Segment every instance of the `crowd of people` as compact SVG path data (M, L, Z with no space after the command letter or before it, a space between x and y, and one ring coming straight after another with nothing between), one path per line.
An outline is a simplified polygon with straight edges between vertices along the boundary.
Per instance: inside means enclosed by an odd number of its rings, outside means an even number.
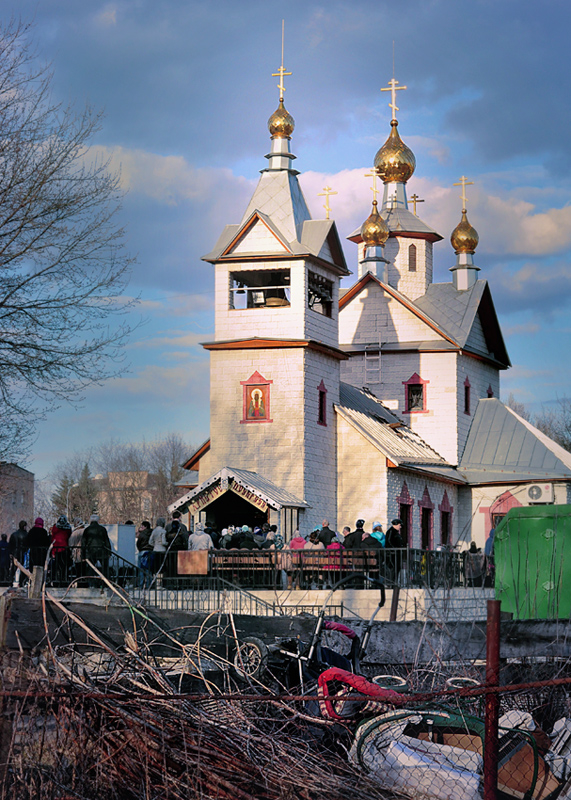
M99 567L106 576L108 572L109 560L112 550L107 529L99 523L99 515L92 514L89 523L76 519L72 527L65 514L61 514L53 526L47 529L41 516L36 518L32 527L28 529L27 520L20 521L18 529L9 536L2 534L0 538L0 583L16 583L23 586L27 580L25 573L19 568L18 563L31 572L35 566L47 567L50 585L67 585L72 578L80 579L89 574L85 564L89 561Z
M400 519L393 519L385 533L381 521L375 521L369 532L363 519L357 520L353 530L347 525L339 532L332 529L327 518L311 531L302 532L298 529L287 544L277 527L266 522L258 526L231 525L219 531L215 524L198 522L191 533L183 523L180 512L174 511L169 522L163 517L157 518L154 527L146 519L136 529L137 565L139 569L139 587L149 587L157 574L173 577L177 575L177 552L183 550L304 550L311 551L368 550L387 550L384 563L389 573L396 577L403 566L405 556L402 550L406 547ZM44 525L44 520L38 516L30 530L24 519L9 538L5 533L0 536L0 583L26 582L24 573L17 569L16 561L33 571L34 566L48 566L49 583L53 585L66 585L73 579L78 579L78 585L96 585L89 579L93 574L88 562L94 564L108 577L112 548L106 528L100 524L98 514L92 514L88 524L76 519L73 527L63 513L49 530ZM468 585L482 585L492 562L491 554L481 554L473 542L465 555L464 573Z

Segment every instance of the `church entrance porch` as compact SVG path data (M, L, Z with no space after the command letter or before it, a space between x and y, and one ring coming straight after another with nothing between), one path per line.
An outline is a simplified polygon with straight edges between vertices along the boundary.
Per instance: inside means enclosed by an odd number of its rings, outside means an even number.
M169 506L169 513L175 510L188 514L187 522L190 529L194 529L197 522L214 524L219 531L231 525L238 526L247 525L252 528L267 522L277 525L286 542L290 540L299 526L299 516L309 505L257 473L246 470L225 467Z
M265 510L232 492L227 491L209 504L200 514L200 518L208 525L213 526L219 531L232 525L236 527L247 525L253 530L256 526L261 526L265 522L269 522L269 507Z

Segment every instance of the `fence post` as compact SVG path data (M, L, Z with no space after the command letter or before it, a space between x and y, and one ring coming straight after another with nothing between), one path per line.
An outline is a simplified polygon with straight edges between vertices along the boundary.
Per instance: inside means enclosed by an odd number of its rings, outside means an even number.
M485 710L484 772L484 800L497 800L498 745L499 694L495 692L486 693ZM499 687L500 645L500 601L488 600L487 605L486 652L486 687Z
M390 614L389 621L396 622L399 602L400 587L396 581L393 588L391 603Z

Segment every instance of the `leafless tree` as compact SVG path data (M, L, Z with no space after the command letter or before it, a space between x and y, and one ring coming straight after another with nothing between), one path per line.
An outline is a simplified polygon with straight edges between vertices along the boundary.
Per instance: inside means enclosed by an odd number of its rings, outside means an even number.
M541 412L535 420L535 424L540 430L567 450L571 451L571 399L564 396L558 399L556 405L548 407L544 406Z
M123 232L115 221L121 198L117 176L109 172L108 165L89 157L89 143L100 126L101 116L88 107L80 111L54 103L51 96L51 73L38 65L30 47L28 26L13 22L0 27L0 412L3 418L0 433L0 459L20 457L39 418L60 400L78 399L86 387L120 371L121 345L129 329L114 316L128 307L121 300L131 263L124 251Z
M52 496L53 506L63 509L66 504L67 491L70 490L69 506L83 518L87 515L85 504L97 509L105 523L124 522L130 519L136 522L145 518L155 522L157 517L166 515L167 506L185 491L176 485L186 473L181 466L193 449L178 433L171 433L150 442L129 443L113 440L101 443L97 448L76 454L55 469L52 480L57 487Z
M514 411L514 412L527 421L532 421L532 415L528 410L523 402L517 400L513 394L514 393L510 393L506 403L506 406Z

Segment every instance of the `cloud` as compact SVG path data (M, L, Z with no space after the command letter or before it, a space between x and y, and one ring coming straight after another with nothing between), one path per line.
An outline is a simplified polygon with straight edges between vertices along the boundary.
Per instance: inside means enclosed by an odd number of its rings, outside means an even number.
M504 326L503 331L504 337L508 338L512 336L532 335L538 333L540 330L540 325L536 322L528 322L526 323L518 324L510 326Z
M140 340L130 345L134 348L153 348L184 347L190 349L198 348L200 342L204 340L204 334L197 334L184 331L178 332L173 331L168 335L161 335Z
M543 315L544 319L546 314L568 305L571 297L571 266L568 262L550 263L541 267L532 262L513 270L503 265L496 265L487 271L487 277L493 289L498 307L505 313L531 310Z
M151 364L146 365L134 374L115 379L106 383L104 391L113 393L117 405L126 402L125 394L132 398L136 398L146 404L158 399L165 405L172 406L180 406L182 398L186 398L189 404L194 401L199 401L202 405L208 396L209 376L209 363L208 359L194 361L187 357L187 363L174 366Z
M115 5L108 4L100 12L96 14L94 18L97 24L103 27L115 26L117 23L117 9Z
M195 202L218 196L224 188L231 191L253 191L254 183L240 176L235 176L229 168L195 168L182 156L164 156L138 149L129 149L122 147L107 147L99 145L91 147L89 153L90 158L110 163L111 170L120 173L120 179L123 190L155 200L164 205L171 206L188 201Z

